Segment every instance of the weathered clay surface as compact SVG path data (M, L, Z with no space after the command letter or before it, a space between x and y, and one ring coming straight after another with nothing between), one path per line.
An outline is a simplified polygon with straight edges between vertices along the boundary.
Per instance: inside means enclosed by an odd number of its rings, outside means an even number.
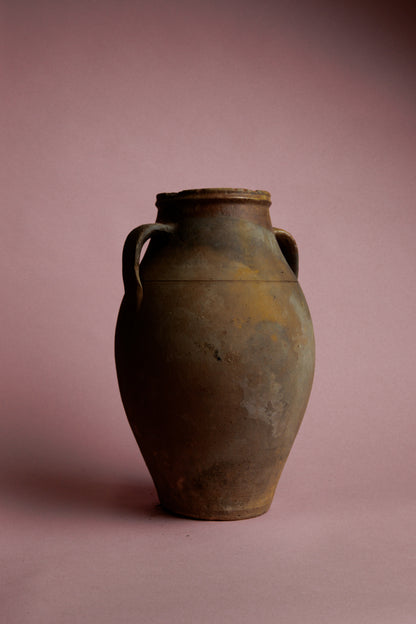
M302 420L311 388L314 365L314 341L310 315L296 276L289 267L276 241L281 236L290 263L296 270L297 250L289 234L272 229L268 216L268 194L237 190L243 198L226 196L233 190L211 190L158 196L159 222L133 231L126 241L123 268L126 293L121 306L116 333L116 359L120 390L128 419L155 484L162 505L177 514L206 519L237 519L259 515L269 508L280 475ZM140 268L137 261L143 241L150 234L152 238Z

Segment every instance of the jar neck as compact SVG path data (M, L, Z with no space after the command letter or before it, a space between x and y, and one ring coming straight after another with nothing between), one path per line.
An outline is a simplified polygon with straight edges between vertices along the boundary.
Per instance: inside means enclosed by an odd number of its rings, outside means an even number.
M270 194L264 191L253 191L246 189L200 189L183 191L176 193L165 193L157 195L156 205L158 209L157 223L175 223L185 219L194 218L214 217L218 216L239 218L262 226L268 229L272 229L270 218L269 209L271 202Z

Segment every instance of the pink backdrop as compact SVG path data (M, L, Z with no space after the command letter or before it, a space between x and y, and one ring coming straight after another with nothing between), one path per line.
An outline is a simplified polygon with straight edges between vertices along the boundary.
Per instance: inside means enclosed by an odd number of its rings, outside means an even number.
M252 1L76 0L67 2L4 0L2 11L3 226L1 230L2 419L0 424L2 505L0 609L7 624L36 623L271 623L412 624L416 621L415 578L415 268L416 182L415 61L411 10L402 1L393 5L362 3ZM227 523L193 521L170 517L157 508L154 490L125 419L117 387L113 357L113 332L122 291L121 251L125 236L135 225L155 220L155 193L208 186L240 186L271 191L273 224L292 231L300 248L300 280L314 318L317 346L317 370L310 404L269 513L257 519Z

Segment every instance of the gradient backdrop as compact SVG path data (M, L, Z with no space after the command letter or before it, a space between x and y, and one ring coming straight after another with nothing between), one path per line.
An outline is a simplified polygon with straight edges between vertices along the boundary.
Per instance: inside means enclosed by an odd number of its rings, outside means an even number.
M0 477L2 488L0 612L6 624L152 624L282 623L411 624L416 623L415 573L416 538L415 469L416 164L415 53L412 5L326 1L200 0L175 2L166 0L3 0L1 7L2 118L1 349ZM269 513L257 519L231 523L201 522L170 517L158 508L154 490L125 419L117 387L113 357L113 331L122 294L121 251L125 236L134 226L155 220L155 193L210 186L238 186L271 191L273 224L292 231L300 248L300 278L315 324L318 363L310 404Z

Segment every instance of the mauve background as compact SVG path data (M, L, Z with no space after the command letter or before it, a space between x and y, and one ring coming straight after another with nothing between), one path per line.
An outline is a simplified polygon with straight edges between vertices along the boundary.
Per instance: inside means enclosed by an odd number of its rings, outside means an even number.
M1 343L2 347L0 465L2 503L0 611L6 623L273 623L412 624L416 621L415 574L415 269L416 181L415 62L411 3L231 1L3 1L1 10L2 114ZM240 186L271 191L273 224L291 230L300 246L300 278L315 324L318 363L310 404L269 513L257 519L231 523L201 522L171 517L158 508L155 492L129 429L118 394L113 357L113 332L122 291L121 251L125 236L136 225L155 220L155 193L210 186Z

